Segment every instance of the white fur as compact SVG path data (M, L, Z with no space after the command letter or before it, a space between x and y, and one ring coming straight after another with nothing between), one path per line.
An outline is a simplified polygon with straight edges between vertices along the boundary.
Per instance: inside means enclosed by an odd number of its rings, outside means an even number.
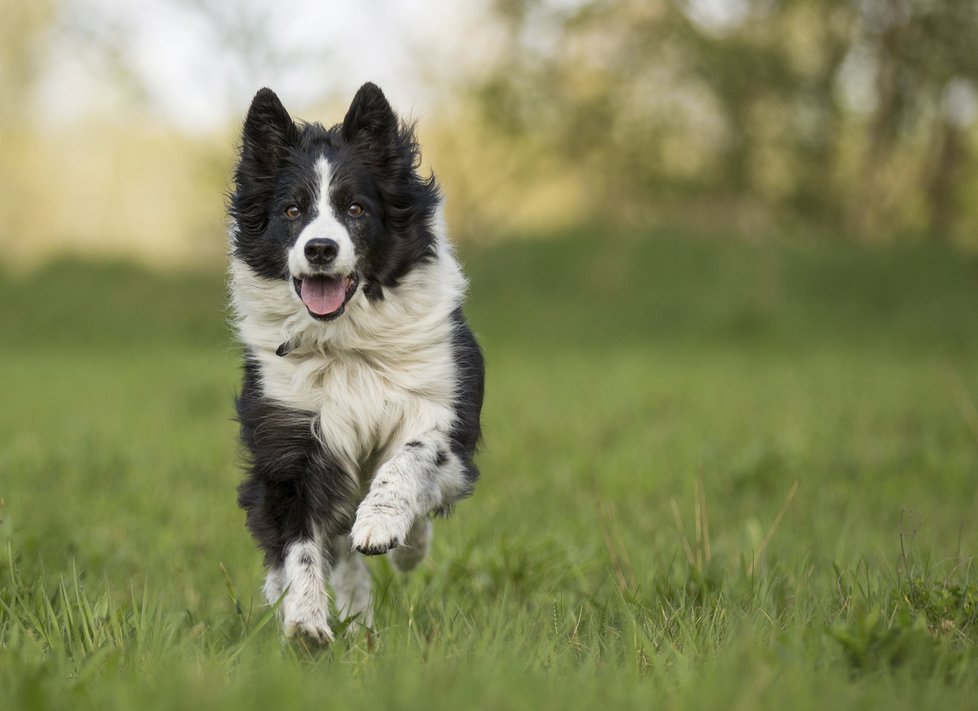
M450 247L439 233L437 259L412 270L397 288L385 291L385 299L369 303L361 289L350 300L344 314L334 321L320 322L310 316L289 282L260 277L240 260L231 259L231 294L240 338L259 362L264 395L290 407L320 413L321 436L333 455L361 484L371 479L376 465L388 459L398 446L436 432L447 434L453 425L456 376L451 343L453 324L451 316L463 299L466 282ZM287 357L276 356L276 348L288 341L293 348Z
M370 303L359 289L336 321L324 322L311 318L289 282L260 277L241 261L231 258L231 293L239 336L260 366L263 395L287 406L318 413L317 435L362 491L370 489L359 505L351 534L353 546L385 549L407 542L413 551L402 556L405 569L415 566L430 544L430 524L422 521L434 510L454 503L466 487L461 464L451 452L448 439L455 420L453 404L457 374L452 350L453 314L463 300L466 282L451 247L445 238L440 210L432 229L436 237L436 258L411 270L398 287L385 290L385 299ZM282 606L287 635L299 631L315 638L332 636L325 619L327 599L321 584L324 572L334 585L340 615L363 614L364 623L370 624L369 576L358 554L339 558L332 572L321 558L316 579L312 571L297 568L292 556L292 546L287 554L283 573L270 572L265 595L289 586ZM328 189L329 166L323 159L320 169L324 196ZM292 348L286 357L276 356L276 349L287 341ZM439 468L433 466L437 457L446 460ZM338 231L325 235L337 240ZM309 551L305 543L295 550Z
M284 572L283 568L278 566L272 568L268 571L263 589L264 596L269 605L273 605L277 603L285 588Z
M329 599L325 588L324 571L324 561L321 543L318 536L312 539L294 542L287 547L283 568L283 577L286 589L281 608L285 635L291 637L299 635L319 644L325 644L334 638L328 622L328 611Z
M330 575L330 584L333 589L335 597L334 603L340 620L352 620L348 629L352 630L362 627L373 628L371 577L362 555L355 551L350 551L347 541L341 540L335 547L336 559Z
M355 269L356 261L353 243L346 227L334 217L329 200L329 188L332 177L328 161L321 157L314 166L318 178L319 190L317 201L317 216L303 228L295 243L288 253L288 264L292 276L300 278L316 271L308 262L305 255L305 246L311 239L326 238L335 241L338 246L338 251L335 259L330 268L331 273L348 277Z
M446 501L454 501L463 493L466 483L459 461L450 454L448 432L435 429L423 435L414 446L404 445L387 461L381 466L371 484L370 491L359 505L351 534L352 543L356 548L366 550L378 548L385 551L404 543L416 520L423 517ZM447 461L439 468L435 463L440 451ZM438 471L437 477L431 474Z

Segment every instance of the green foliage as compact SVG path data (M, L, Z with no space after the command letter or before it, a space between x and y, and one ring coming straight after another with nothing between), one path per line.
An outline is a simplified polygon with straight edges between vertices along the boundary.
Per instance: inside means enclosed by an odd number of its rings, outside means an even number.
M889 619L884 620L878 608L874 608L857 615L846 624L840 624L832 629L832 635L842 647L849 662L855 671L873 671L880 668L897 667L908 662L917 663L919 673L932 673L934 668L940 664L941 647L931 635L923 618L910 615L906 610L901 610Z
M937 583L918 577L908 583L903 593L903 598L913 610L923 613L931 629L940 634L953 632L968 636L978 640L978 583L973 582L967 583L944 581Z
M577 173L588 186L587 214L606 223L680 214L680 219L742 224L748 229L785 218L813 225L887 237L895 231L928 231L940 237L970 237L978 217L966 197L978 171L975 153L978 13L972 0L869 2L826 0L759 1L722 4L646 0L563 2L501 0L492 4L505 35L494 64L476 93L485 115L506 135L522 137L544 155L566 157L554 174Z
M854 672L876 671L908 666L915 675L944 675L951 679L972 673L975 660L975 646L978 639L975 628L975 601L978 597L978 586L918 579L909 587L896 587L885 591L882 601L859 599L843 619L830 628L830 635L838 642Z
M371 563L377 591L376 633L344 636L322 655L281 643L273 612L260 600L261 565L233 499L239 473L231 402L238 377L238 353L228 345L221 274L165 275L126 265L58 264L26 276L0 276L0 389L0 551L0 706L7 708L262 708L291 706L437 708L679 708L970 707L978 687L978 590L971 574L978 443L968 421L978 385L975 259L934 245L882 251L836 242L743 243L678 235L581 236L516 242L464 253L474 287L469 312L489 362L482 483L451 519L438 520L432 555L411 576L396 576L382 560ZM915 536L906 535L905 508L914 509Z

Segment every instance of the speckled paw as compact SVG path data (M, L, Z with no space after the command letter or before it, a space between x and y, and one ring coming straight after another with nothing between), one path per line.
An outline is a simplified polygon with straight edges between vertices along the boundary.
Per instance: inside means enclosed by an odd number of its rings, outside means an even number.
M289 639L313 647L325 647L333 641L334 635L328 624L321 622L287 620L284 626L285 636Z
M410 522L405 522L404 517L390 514L384 510L379 510L369 506L361 506L351 532L352 547L363 555L380 555L398 546L404 541L408 531Z

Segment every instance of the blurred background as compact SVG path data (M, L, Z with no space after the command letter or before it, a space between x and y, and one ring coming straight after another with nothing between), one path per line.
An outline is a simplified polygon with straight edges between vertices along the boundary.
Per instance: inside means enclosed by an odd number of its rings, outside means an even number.
M0 688L72 690L72 699L125 698L119 708L150 708L180 693L192 708L222 689L241 649L258 643L255 661L239 675L243 709L360 684L383 691L403 682L431 709L431 688L447 708L471 705L468 685L507 696L535 670L545 699L559 687L572 700L636 709L704 695L718 708L783 708L819 704L873 708L970 707L978 666L978 516L978 3L973 0L369 0L347 3L320 0L0 0ZM481 482L473 499L439 525L432 554L416 574L398 579L378 560L380 656L347 647L332 664L283 671L262 658L284 654L271 624L257 638L262 567L233 496L242 475L232 403L240 381L240 355L228 325L224 204L242 120L258 87L271 86L296 118L338 123L359 84L377 81L401 113L416 120L426 167L436 170L472 290L465 310L488 358ZM935 676L914 691L874 672L875 659L915 659ZM959 703L933 701L947 677L932 661L963 659ZM75 625L94 610L115 610L110 641ZM800 690L787 701L755 702L783 679ZM518 671L513 685L493 679L502 658ZM858 696L858 673L880 695ZM395 694L371 705L406 706Z
M60 253L122 255L155 263L220 265L224 254L223 202L241 120L257 87L271 85L296 117L336 122L359 83L378 81L401 111L417 120L428 166L435 166L448 194L451 227L461 241L557 232L585 225L626 233L658 226L756 236L802 231L865 242L933 240L978 248L978 10L971 0L518 0L367 2L160 0L121 4L107 0L0 0L0 191L0 260L28 266Z

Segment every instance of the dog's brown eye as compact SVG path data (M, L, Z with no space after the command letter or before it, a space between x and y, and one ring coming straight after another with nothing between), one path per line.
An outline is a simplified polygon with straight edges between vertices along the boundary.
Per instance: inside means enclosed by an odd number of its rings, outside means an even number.
M285 213L286 217L292 220L297 219L301 215L301 211L297 205L291 205L286 209Z
M357 218L361 216L364 212L364 208L360 204L356 203L352 203L348 208L348 215L352 217Z

